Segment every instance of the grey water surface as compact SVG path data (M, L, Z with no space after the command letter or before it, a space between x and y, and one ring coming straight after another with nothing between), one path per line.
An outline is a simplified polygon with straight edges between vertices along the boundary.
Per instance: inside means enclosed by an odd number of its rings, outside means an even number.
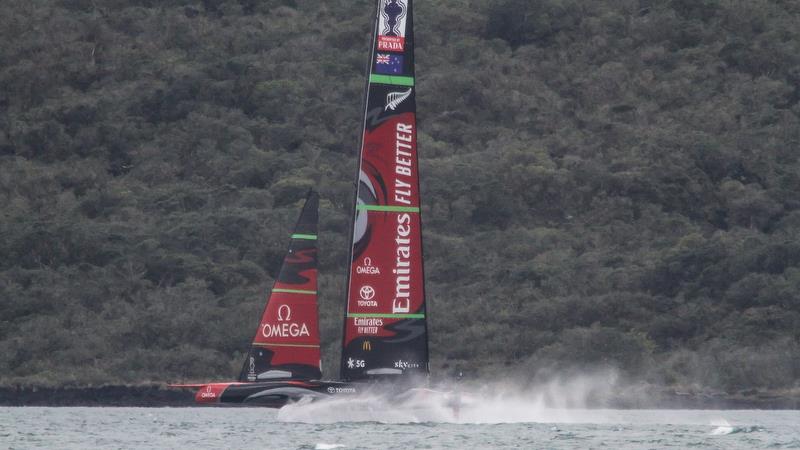
M486 411L483 417L474 412L467 417L457 417L445 411L434 422L427 411L408 411L403 414L386 414L386 410L373 409L371 422L340 404L328 410L317 408L305 411L301 408L279 411L256 408L56 408L38 407L0 408L0 448L20 449L37 448L70 449L98 448L143 449L181 448L192 449L383 449L471 449L512 448L535 449L627 449L698 448L725 449L800 448L800 411L592 410Z

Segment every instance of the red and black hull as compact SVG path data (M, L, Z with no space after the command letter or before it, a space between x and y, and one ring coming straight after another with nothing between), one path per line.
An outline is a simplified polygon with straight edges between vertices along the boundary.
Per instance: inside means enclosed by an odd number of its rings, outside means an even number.
M365 394L375 394L393 397L406 395L417 391L430 391L419 387L427 385L422 378L409 378L400 382L395 376L389 376L384 379L377 377L368 382L351 382L316 380L287 380L256 382L227 382L202 384L172 385L172 387L198 389L194 397L197 403L210 405L219 404L256 406L280 408L291 402L296 402L306 398L317 400L335 397L354 397Z
M355 395L364 391L368 386L363 383L349 383L333 381L290 381L236 382L214 383L190 385L177 385L173 387L180 387L198 389L195 395L195 402L203 404L241 404L246 405L279 408L290 402L298 401L304 398L318 399L330 397L336 395Z

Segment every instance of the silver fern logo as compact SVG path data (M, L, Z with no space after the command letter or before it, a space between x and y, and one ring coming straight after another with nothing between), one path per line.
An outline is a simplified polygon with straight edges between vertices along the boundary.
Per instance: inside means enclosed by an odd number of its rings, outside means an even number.
M385 111L394 110L404 101L409 98L412 92L413 88L409 88L408 91L402 92L392 92L387 94Z

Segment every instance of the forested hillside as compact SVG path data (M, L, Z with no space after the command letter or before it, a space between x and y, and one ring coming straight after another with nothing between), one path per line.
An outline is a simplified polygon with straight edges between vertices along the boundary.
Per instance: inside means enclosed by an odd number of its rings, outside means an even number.
M441 375L460 369L477 378L511 370L521 375L609 365L649 383L730 391L800 388L800 5L792 0L416 0L415 5L420 153L433 373ZM321 191L321 312L326 376L337 376L350 210L373 1L362 0L5 0L0 18L0 385L80 385L153 381L228 379L237 374L307 188Z

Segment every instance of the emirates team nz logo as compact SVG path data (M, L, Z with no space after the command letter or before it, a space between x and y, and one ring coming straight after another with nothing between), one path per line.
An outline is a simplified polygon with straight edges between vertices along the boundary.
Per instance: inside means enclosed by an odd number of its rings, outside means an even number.
M387 94L386 101L386 105L384 111L392 110L393 111L405 100L410 97L413 88L409 88L406 92L392 92Z
M405 0L382 0L383 6L380 11L380 23L378 41L378 50L385 51L404 52L407 11L407 6Z

